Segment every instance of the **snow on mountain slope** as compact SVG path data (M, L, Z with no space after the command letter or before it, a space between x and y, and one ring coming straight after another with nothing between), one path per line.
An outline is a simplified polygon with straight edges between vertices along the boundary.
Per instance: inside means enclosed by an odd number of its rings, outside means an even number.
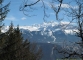
M34 41L34 42L42 42L42 43L57 43L57 42L63 42L65 39L66 41L73 41L74 42L74 41L78 41L79 39L78 37L74 36L74 32L73 32L73 29L74 31L78 31L76 30L76 26L73 26L72 24L71 25L68 25L68 23L62 23L62 24L59 24L59 23L52 21L51 22L45 22L41 24L35 24L31 26L20 26L20 28L23 31L23 33L25 33L25 34L23 34L24 38L28 38L30 41ZM71 37L73 37L72 39ZM25 32L25 31L27 31ZM68 25L68 26L67 25ZM66 26L67 26L67 27ZM63 28L64 27L64 28ZM28 36L27 36L28 35ZM71 37L70 36L71 36Z
M70 34L71 33L72 35L73 31L72 30L78 31L76 30L76 26L71 25L73 24L69 25L67 24L69 23L63 23L63 21L60 25L58 22L50 21L52 22L45 22L41 24L35 24L31 26L20 26L20 29L24 29L32 31L43 31L43 32L47 30L50 31L54 32L58 30L62 30L63 32L68 34L69 33ZM68 26L67 27L67 25L68 25Z
M67 41L76 41L76 40L79 40L79 38L73 35L74 33L73 30L78 31L76 30L76 26L73 26L72 24L71 25L68 25L68 23L66 22L63 23L63 22L59 24L59 23L52 21L51 22L43 22L42 24L35 24L31 26L19 26L19 27L23 34L23 36L24 38L28 38L30 41L34 41L34 42L42 42L42 43L57 43L57 42L63 42L64 40L67 40ZM3 27L2 32L6 32L8 30L8 26L5 27ZM71 37L74 37L71 39ZM70 36L72 36L70 37ZM68 25L68 26L67 25ZM67 26L67 27L66 26ZM70 40L69 39L70 39Z

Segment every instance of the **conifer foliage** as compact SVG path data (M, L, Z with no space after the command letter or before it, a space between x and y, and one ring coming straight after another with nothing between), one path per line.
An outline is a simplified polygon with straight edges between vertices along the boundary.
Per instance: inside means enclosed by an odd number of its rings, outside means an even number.
M2 4L4 0L0 0L0 31L2 26L2 20L3 22L6 17L9 11L9 8L10 2L4 6L2 5L4 4Z
M4 33L4 37L3 37L4 38L3 40L5 41L3 42L3 46L1 47L1 49L0 49L0 58L1 60L39 60L42 54L41 54L41 50L40 49L38 50L38 49L36 49L34 50L34 53L32 49L32 44L30 44L30 42L27 39L25 40L23 39L23 37L22 37L22 33L20 32L19 26L17 26L17 28L14 29L13 26L12 22L11 25L9 26L9 30L6 33ZM36 50L36 51L35 51Z

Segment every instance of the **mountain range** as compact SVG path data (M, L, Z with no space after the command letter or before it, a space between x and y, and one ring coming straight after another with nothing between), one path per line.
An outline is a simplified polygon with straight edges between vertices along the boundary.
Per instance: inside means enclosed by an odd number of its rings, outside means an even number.
M69 43L71 43L72 41L72 43L80 41L80 38L76 37L74 31L77 31L76 27L77 29L77 27L72 24L68 25L70 23L64 23L66 22L62 23L58 23L53 21L49 22L45 22L41 24L35 24L31 26L19 26L19 27L22 32L22 37L23 35L24 39L28 39L30 42L34 42L38 44L42 49L44 56L43 54L42 60L56 60L58 58L59 59L61 55L60 53L59 55L57 51L54 51L56 45L57 46L61 48L59 49L63 49L61 47L63 43L64 45L64 42ZM8 26L4 26L6 27L3 27L2 32L6 32L7 31L9 27Z

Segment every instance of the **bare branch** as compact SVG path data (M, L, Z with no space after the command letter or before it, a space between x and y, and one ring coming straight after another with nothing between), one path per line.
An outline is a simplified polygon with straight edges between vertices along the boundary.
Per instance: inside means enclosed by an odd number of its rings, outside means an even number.
M38 0L35 2L30 4L24 5L24 7L31 6L32 6L38 3L40 0Z
M60 12L62 3L63 3L63 0L58 0L56 1L60 3L57 9L51 2L51 7L56 14L56 20L58 20L58 13Z
M46 16L47 18L51 15L49 15L46 13L47 9L47 7L44 1L42 0L37 0L36 2L28 4L28 2L27 4L28 0L26 1L24 0L23 4L21 5L19 10L22 11L23 11L24 15L31 17L32 15L29 14L29 12L28 12L30 10L36 10L32 8L34 7L33 6L37 4L37 3L41 1L42 2L43 12L44 13L43 20L45 21ZM51 4L52 7L51 7L54 11L56 15L56 19L59 20L58 17L58 13L59 13L61 9L61 5L63 2L63 0L58 0L55 2L59 2L60 3L57 9L55 7ZM28 11L27 10L26 12L26 7L27 9L28 10ZM33 16L37 16L35 15L33 15ZM56 9L56 11L54 10ZM54 1L55 0L53 0L53 1ZM31 7L31 8L30 9L30 7Z
M44 1L42 0L41 0L43 5L42 4L43 10L44 15L43 20L46 21L45 17L47 17L48 19L49 15L47 15L46 10L48 9L45 5Z

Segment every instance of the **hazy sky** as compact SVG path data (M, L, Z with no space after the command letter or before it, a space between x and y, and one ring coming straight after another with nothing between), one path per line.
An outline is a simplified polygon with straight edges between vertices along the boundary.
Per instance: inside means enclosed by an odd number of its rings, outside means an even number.
M3 21L5 24L6 25L10 25L11 20L14 24L15 25L19 25L17 24L22 25L27 25L38 24L44 22L43 17L43 10L41 6L42 6L42 4L40 1L37 5L33 6L38 10L33 11L35 12L29 13L30 14L34 15L34 14L38 16L29 17L24 15L22 11L19 11L20 6L23 2L25 0L4 0L3 6L4 5L11 1L10 8L9 6L10 11L7 16L5 20ZM56 21L56 19L55 15L53 11L50 7L49 2L48 4L48 0L44 0L46 5L48 9L47 11L46 9L47 14L51 16L50 17L45 19L48 21ZM62 8L63 7L64 8L68 8L68 5L67 4L63 4ZM37 0L31 0L28 2L32 1L33 2ZM62 17L65 17L61 15L59 15ZM65 2L68 0L63 1ZM27 11L27 13L28 13L28 12Z

